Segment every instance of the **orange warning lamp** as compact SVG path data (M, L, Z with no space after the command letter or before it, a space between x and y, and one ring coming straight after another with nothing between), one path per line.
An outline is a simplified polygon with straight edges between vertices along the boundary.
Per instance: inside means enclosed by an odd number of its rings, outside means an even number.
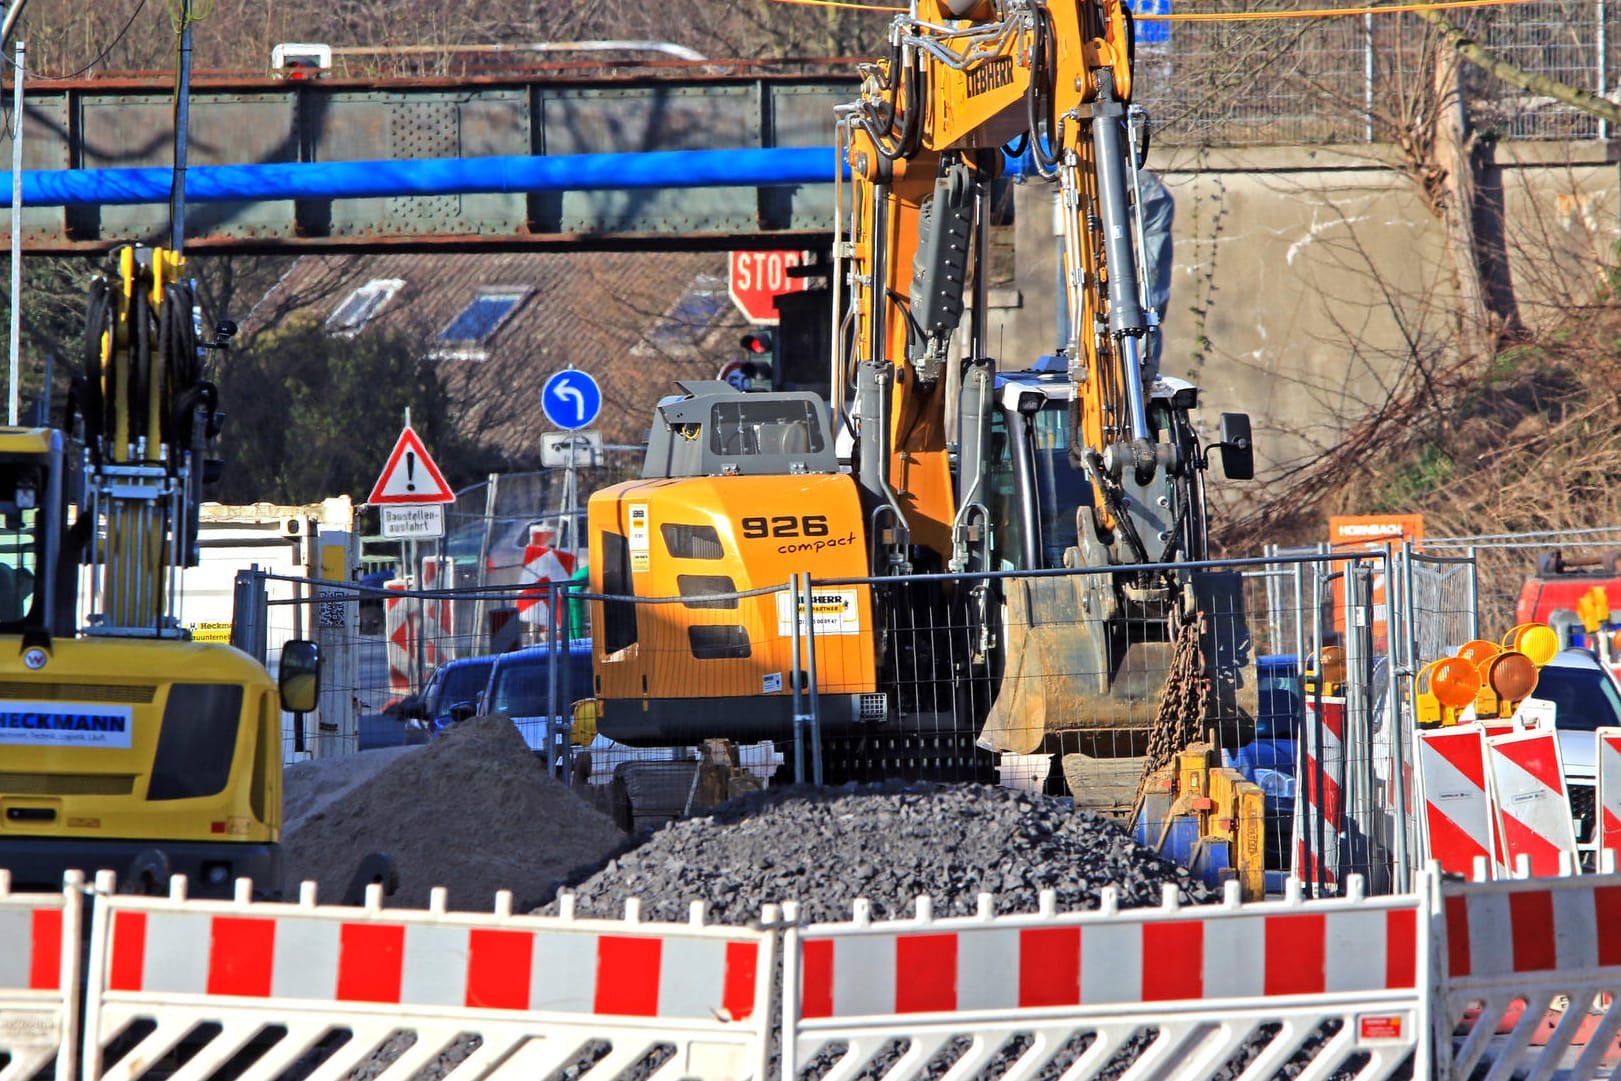
M1589 635L1595 633L1609 621L1610 611L1607 595L1603 588L1594 586L1577 601L1577 613Z
M1480 677L1474 665L1460 657L1448 657L1429 663L1421 669L1415 681L1417 724L1422 727L1456 724L1458 712L1475 699L1480 686Z
M1560 646L1558 633L1543 623L1524 623L1516 626L1505 635L1503 644L1506 649L1520 652L1525 655L1539 668L1558 654Z
M1320 674L1322 682L1322 693L1333 695L1345 680L1346 668L1343 648L1338 646L1326 646L1317 654L1313 654L1308 657L1303 684L1307 692L1317 691L1316 681Z
M1482 686L1476 696L1476 717L1506 719L1512 715L1519 703L1535 689L1538 676L1538 666L1524 653L1511 650L1502 652L1481 666Z
M1503 651L1503 647L1489 641L1481 639L1475 639L1465 643L1456 650L1456 656L1465 659L1478 668L1482 664Z

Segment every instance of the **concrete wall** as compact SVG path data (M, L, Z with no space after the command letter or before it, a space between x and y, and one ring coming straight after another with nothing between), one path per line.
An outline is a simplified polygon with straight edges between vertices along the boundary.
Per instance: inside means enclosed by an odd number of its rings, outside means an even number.
M1384 402L1419 357L1445 357L1451 342L1453 278L1441 225L1426 207L1416 184L1391 166L1395 155L1378 147L1273 148L1206 151L1174 147L1156 151L1149 165L1160 172L1176 200L1173 289L1161 369L1202 386L1205 432L1213 434L1221 411L1250 412L1263 478L1335 444L1347 429ZM1546 327L1578 304L1589 302L1604 267L1617 265L1619 144L1500 144L1491 176L1501 182L1513 279L1522 317L1533 329ZM992 322L991 347L1005 367L1017 367L1054 348L1056 278L1050 185L1025 184L1017 191L1017 292Z

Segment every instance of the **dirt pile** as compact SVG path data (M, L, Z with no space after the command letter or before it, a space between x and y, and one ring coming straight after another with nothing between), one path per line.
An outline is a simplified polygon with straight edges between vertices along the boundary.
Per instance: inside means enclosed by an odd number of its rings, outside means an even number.
M386 902L390 907L424 908L432 886L447 886L450 909L488 911L499 889L513 891L515 910L522 911L551 898L558 883L579 867L598 864L621 845L625 837L608 818L550 776L506 717L486 717L465 721L431 744L292 765L286 771L283 893L293 899L302 880L316 880L322 901L337 903L365 854L378 850L393 853L399 869L399 891Z
M917 895L931 895L936 916L973 914L981 891L996 895L998 912L1035 912L1040 891L1053 888L1061 911L1096 907L1103 886L1116 886L1123 907L1159 904L1162 883L1175 883L1182 900L1194 903L1215 899L1214 891L1134 841L1115 822L1048 797L991 786L893 783L825 789L777 787L726 804L707 815L676 822L572 884L579 916L619 917L626 897L641 897L643 919L685 921L690 900L705 900L711 921L740 924L757 917L764 902L800 901L803 918L816 922L848 919L853 898L867 898L875 918L910 917ZM556 913L556 901L538 911Z

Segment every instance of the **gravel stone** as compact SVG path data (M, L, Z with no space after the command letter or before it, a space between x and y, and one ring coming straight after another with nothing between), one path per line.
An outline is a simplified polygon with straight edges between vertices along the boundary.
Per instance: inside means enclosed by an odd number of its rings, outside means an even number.
M1034 912L1042 890L1055 890L1059 912L1097 908L1102 887L1114 886L1122 908L1159 905L1166 882L1175 885L1180 902L1195 904L1219 900L1219 893L1130 838L1116 822L1047 796L988 786L892 782L825 789L783 785L727 803L704 815L669 824L636 847L569 879L578 916L618 918L627 898L640 898L643 920L686 921L691 900L704 901L710 922L742 925L756 919L766 902L798 901L802 920L835 923L850 918L852 900L867 899L873 919L910 918L918 895L929 895L936 917L974 914L979 893L993 893L998 913ZM556 899L536 911L555 915Z

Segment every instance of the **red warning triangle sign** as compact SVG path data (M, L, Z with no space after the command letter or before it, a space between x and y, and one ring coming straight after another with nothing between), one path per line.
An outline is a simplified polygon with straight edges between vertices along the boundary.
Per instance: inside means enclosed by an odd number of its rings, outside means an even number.
M403 430L367 501L372 504L432 504L454 502L455 497L437 466L412 428L407 426Z

